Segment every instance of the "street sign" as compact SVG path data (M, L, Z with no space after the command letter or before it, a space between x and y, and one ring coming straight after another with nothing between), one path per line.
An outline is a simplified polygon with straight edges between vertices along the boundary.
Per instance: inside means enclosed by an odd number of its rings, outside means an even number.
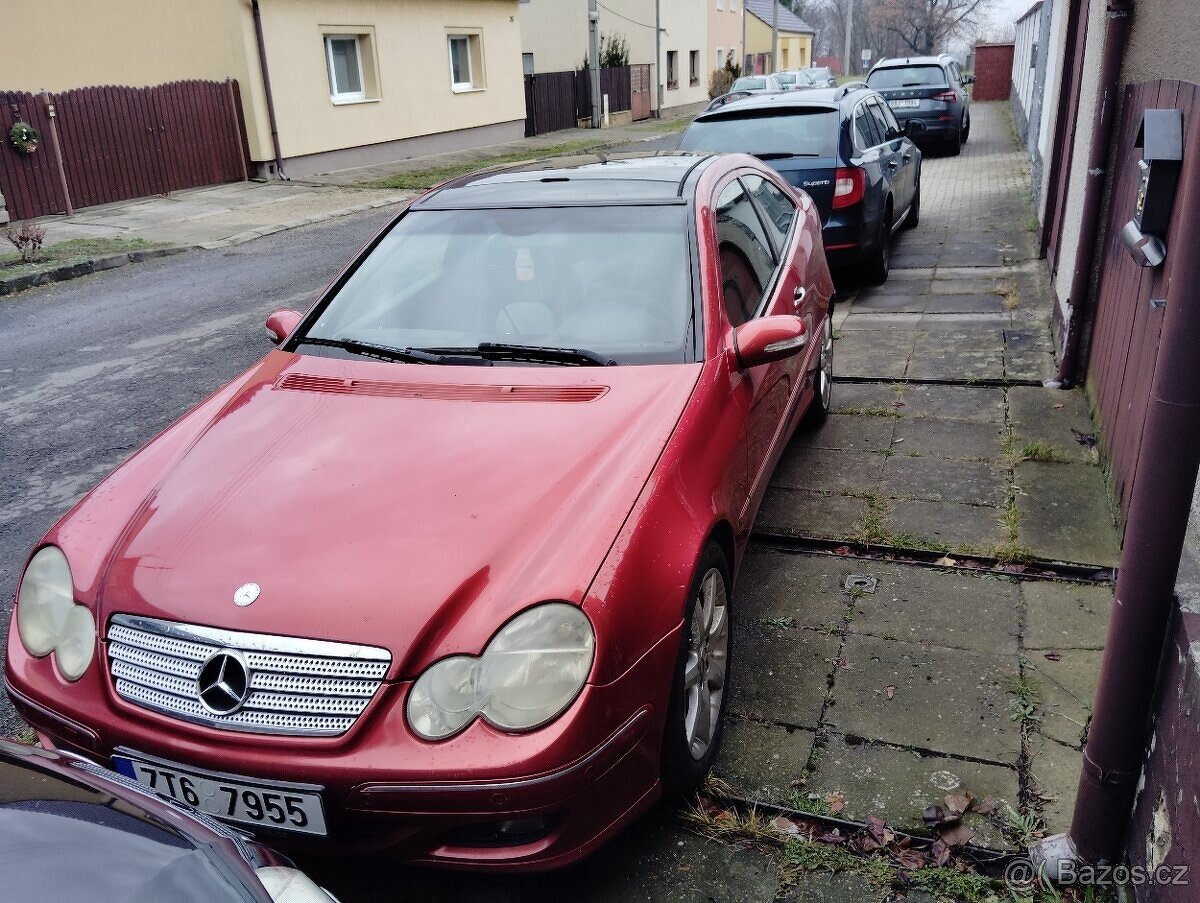
M861 52L861 59L864 66L866 66L870 61L872 57L872 50L864 48Z

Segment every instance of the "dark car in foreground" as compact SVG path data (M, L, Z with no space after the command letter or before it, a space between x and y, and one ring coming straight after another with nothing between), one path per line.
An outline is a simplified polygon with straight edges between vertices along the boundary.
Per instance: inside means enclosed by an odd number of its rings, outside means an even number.
M881 94L899 122L922 121L926 128L920 139L923 144L940 146L953 155L957 155L970 135L970 98L965 88L975 80L972 76L964 76L956 60L945 54L934 57L917 57L881 60L873 67L866 80L867 85Z
M860 85L737 99L697 116L680 139L680 150L751 153L772 166L793 186L811 196L820 215L826 255L831 267L858 266L868 281L881 282L888 278L891 239L897 228L917 226L920 214L921 154L908 135L921 132L921 124L901 127L877 93Z
M6 899L17 900L213 903L220 901L330 903L331 897L278 854L223 825L115 773L73 755L0 741L0 867Z
M684 795L699 784L717 753L737 654L736 577L774 467L802 418L819 422L829 410L832 370L831 283L814 203L750 155L583 155L492 169L453 180L414 199L335 278L307 314L277 310L267 325L278 346L154 439L79 502L34 546L18 588L3 671L12 701L46 744L90 757L167 794L194 794L205 814L241 824L275 846L371 854L468 869L549 869L581 859L667 794Z

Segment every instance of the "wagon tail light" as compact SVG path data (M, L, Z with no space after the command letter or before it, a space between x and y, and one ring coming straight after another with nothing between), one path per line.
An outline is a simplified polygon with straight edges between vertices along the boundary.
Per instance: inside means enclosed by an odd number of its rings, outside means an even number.
M956 102L958 98L956 94L953 90L948 90L934 95L929 99L936 101L940 101L950 103Z
M863 199L865 190L865 173L860 167L838 167L835 173L835 184L832 204L833 210L852 206L858 203Z

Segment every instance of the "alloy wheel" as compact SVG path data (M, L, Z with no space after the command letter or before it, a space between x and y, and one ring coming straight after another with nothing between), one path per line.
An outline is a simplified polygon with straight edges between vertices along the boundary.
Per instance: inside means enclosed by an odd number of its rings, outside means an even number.
M821 350L818 377L817 391L820 407L827 412L831 408L833 341L831 322L827 319L825 323Z
M729 641L727 593L723 576L717 568L710 568L703 579L693 610L689 645L684 667L685 729L688 749L693 760L702 760L719 732L723 697L725 690Z

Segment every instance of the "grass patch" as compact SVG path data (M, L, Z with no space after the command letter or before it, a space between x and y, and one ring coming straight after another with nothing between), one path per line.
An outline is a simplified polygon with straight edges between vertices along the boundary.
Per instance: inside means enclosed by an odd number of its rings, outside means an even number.
M1026 725L1030 725L1042 721L1041 715L1038 709L1038 704L1041 698L1041 691L1039 685L1029 677L1022 675L1007 680L1006 687L1011 697L1009 701L1010 720Z
M902 415L899 411L890 408L875 406L869 406L867 407L851 407L837 410L835 413L846 415L871 417L900 419Z
M161 243L153 242L138 238L127 239L111 238L96 238L92 239L72 239L43 248L33 260L24 264L16 253L0 253L0 279L9 279L85 262L93 258L161 247Z
M1018 454L1020 461L1029 461L1051 463L1070 463L1071 459L1068 455L1055 445L1041 440L1033 440L1022 446Z
M397 174L381 179L357 183L355 187L417 190L429 188L446 180L471 173L489 167L561 156L576 155L603 149L606 140L587 139L559 144L537 149L528 149L504 155L460 163L455 163ZM680 120L678 126L673 122L662 125L663 132L681 129L687 124L685 120Z
M1002 298L1002 306L1005 311L1011 311L1017 309L1020 302L1019 293L1015 285L1008 283L999 292Z

